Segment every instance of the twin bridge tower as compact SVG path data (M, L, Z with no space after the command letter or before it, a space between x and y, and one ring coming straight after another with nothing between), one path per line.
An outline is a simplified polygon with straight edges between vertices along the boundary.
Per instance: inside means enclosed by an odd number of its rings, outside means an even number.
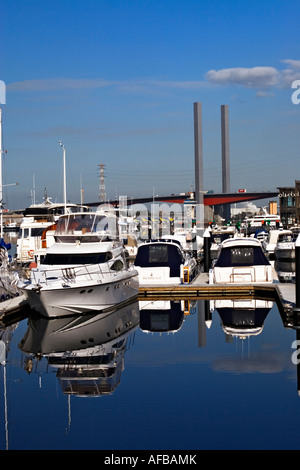
M197 204L203 204L204 199L203 170L203 148L202 125L202 106L200 102L194 102L194 137L195 159L195 198ZM228 105L221 105L221 140L222 162L222 193L230 193L230 163L229 140L229 114ZM230 220L230 205L225 205L223 209L223 216L226 220Z
M203 148L202 125L202 105L198 102L194 102L194 137L195 159L195 195L196 203L203 206L204 198L203 171ZM229 140L229 116L228 105L221 105L221 140L222 162L222 193L230 193L230 163ZM104 173L105 164L98 164L98 171L100 180L99 189L99 198L100 202L106 202L105 178ZM226 220L230 220L230 205L228 204L223 207L223 216Z

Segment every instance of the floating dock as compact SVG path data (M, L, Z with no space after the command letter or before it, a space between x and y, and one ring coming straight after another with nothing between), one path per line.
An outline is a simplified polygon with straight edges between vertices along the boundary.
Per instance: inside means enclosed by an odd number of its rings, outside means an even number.
M247 298L252 298L270 300L275 300L281 310L292 309L295 305L295 284L291 283L282 283L277 280L276 274L274 274L274 283L221 284L209 284L208 273L201 273L189 284L172 285L168 286L154 285L140 286L139 293L139 300L143 300L146 298L150 300L155 300L163 298L171 300L172 299L184 300L201 299L206 300L224 298L238 299Z

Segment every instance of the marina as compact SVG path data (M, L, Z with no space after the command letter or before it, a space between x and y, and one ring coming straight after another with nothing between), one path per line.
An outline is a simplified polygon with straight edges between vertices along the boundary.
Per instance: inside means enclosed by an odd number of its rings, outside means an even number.
M205 207L198 173L196 177L196 191L181 194L172 207L152 201L151 207L122 198L112 204L105 201L94 205L72 204L66 200L65 148L62 143L64 165L64 199L62 203L52 203L45 189L43 204L34 203L17 215L1 213L2 226L0 280L0 377L3 387L3 404L0 413L0 449L21 449L131 449L135 450L154 449L298 449L297 424L300 414L300 369L298 355L300 336L300 242L298 225L285 230L271 200L269 206L273 213L262 208L254 215L235 222L229 219L231 200L253 196L223 194L219 199L222 215L213 214L215 207ZM218 223L210 222L208 217L217 215Z
M0 360L1 382L4 397L1 408L0 449L110 449L157 450L234 449L296 449L298 445L297 425L300 414L299 395L299 368L297 364L298 316L293 311L292 305L295 300L295 283L276 283L265 285L221 286L208 284L208 273L202 273L189 285L141 288L137 300L104 316L100 312L49 319L41 316L28 308L12 316L5 316L1 321ZM104 431L98 424L104 420L110 423ZM246 419L247 433L241 433ZM126 423L126 434L120 423ZM183 435L177 440L179 429Z

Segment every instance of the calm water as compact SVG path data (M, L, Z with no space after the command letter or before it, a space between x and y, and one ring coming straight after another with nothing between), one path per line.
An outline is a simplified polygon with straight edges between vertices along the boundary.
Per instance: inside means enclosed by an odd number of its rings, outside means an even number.
M223 449L299 449L300 399L297 388L297 366L292 363L292 342L297 338L294 329L286 329L275 303L256 303L257 310L249 309L249 301L238 301L233 305L228 301L218 305L200 300L189 304L164 302L141 304L136 303L103 319L99 316L61 320L46 320L34 316L1 330L2 340L8 344L6 364L1 365L1 396L0 425L1 449L27 449L178 450ZM252 334L245 339L235 336L240 325L245 329L248 325ZM212 319L210 329L205 321ZM224 331L225 326L234 328Z

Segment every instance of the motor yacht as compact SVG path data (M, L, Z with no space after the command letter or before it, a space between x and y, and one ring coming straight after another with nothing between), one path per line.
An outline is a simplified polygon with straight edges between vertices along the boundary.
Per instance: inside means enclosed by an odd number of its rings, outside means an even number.
M32 269L29 280L20 281L19 285L28 300L30 307L44 316L51 317L67 316L76 313L87 313L91 311L108 310L121 305L137 296L139 287L137 270L129 266L126 256L126 251L123 244L118 238L116 216L103 210L95 212L82 212L64 215L59 218L54 236L55 240L54 244L47 249L45 257L40 265Z
M150 240L143 243L138 246L138 250L134 265L139 274L139 281L140 285L156 284L163 285L172 285L191 282L197 271L197 262L192 256L184 251L180 243L173 239L161 239L159 240Z
M294 233L290 230L284 230L279 233L274 251L275 258L278 260L291 260L295 259L295 245L296 239L298 235L292 234Z
M40 204L33 204L26 208L20 225L17 243L16 256L17 262L24 265L25 264L34 262L38 264L45 255L46 249L50 247L54 242L54 232L58 218L65 213L79 212L81 206L70 203L52 203L50 199L45 192L44 198L44 202ZM83 208L87 211L87 206Z
M269 261L263 252L261 244L257 239L248 237L228 239L222 242L220 254L209 275L209 282L213 284L218 283L250 283L265 282L269 283L273 282L273 269Z
M265 211L263 212L265 213L253 215L255 216L245 218L242 227L244 233L248 235L255 233L257 229L265 227L269 229L278 229L282 228L282 225L279 214L270 214Z

